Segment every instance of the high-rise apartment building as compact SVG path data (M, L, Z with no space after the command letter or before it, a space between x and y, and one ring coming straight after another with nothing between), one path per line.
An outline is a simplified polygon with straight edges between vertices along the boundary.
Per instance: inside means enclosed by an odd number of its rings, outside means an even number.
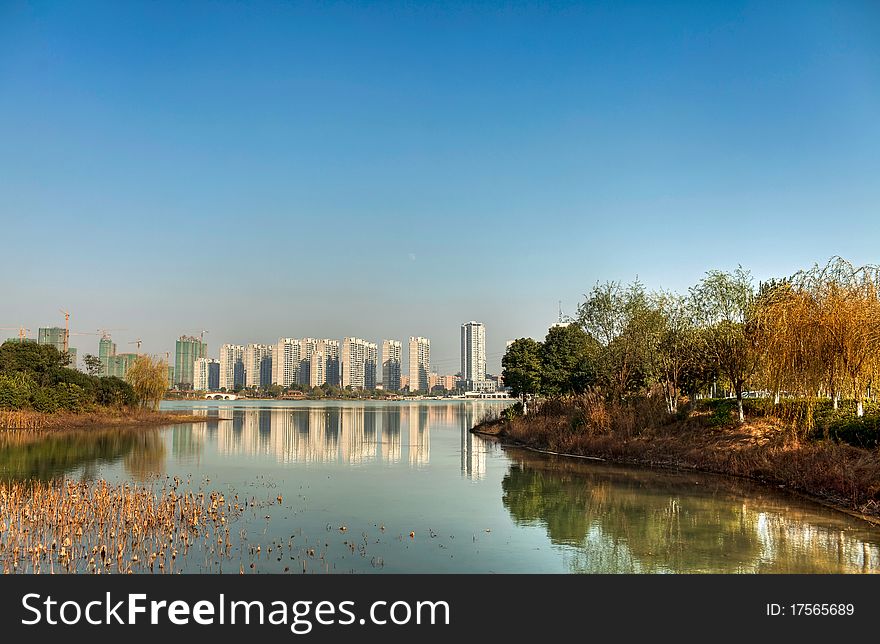
M63 353L65 349L66 330L64 328L56 327L49 327L45 328L39 328L37 342L42 345L50 345L55 347L59 352Z
M479 390L485 385L481 384L486 380L485 328L482 323L471 321L461 325L461 377L464 388L469 391Z
M323 339L318 341L317 350L323 354L324 358L324 365L323 381L319 381L315 386L319 386L326 383L335 386L339 386L340 382L340 344L338 340L328 339Z
M219 359L220 364L219 379L219 388L230 391L239 386L244 386L245 382L244 373L244 345L225 344L221 347Z
M209 359L205 358L195 358L193 368L192 389L195 391L208 391L209 366L208 368Z
M175 362L175 372L174 383L177 388L185 390L190 389L194 389L194 370L195 360L207 358L207 344L203 342L200 337L190 336L182 336L176 341Z
M309 380L308 385L311 387L317 387L326 383L326 360L322 350L315 350L311 355L309 367Z
M218 391L220 387L219 383L220 377L220 364L218 359L208 359L208 391Z
M99 352L98 356L103 367L102 376L109 376L109 366L110 358L116 354L116 344L111 340L110 336L105 334L99 341ZM169 382L169 386L174 383Z
M384 340L382 351L382 362L383 386L385 390L398 391L401 389L402 351L402 345L400 341L392 340Z
M427 391L430 371L430 340L422 337L410 337L409 342L409 381L410 391Z
M317 350L319 341L314 338L304 338L300 340L300 361L299 374L297 378L297 384L307 385L311 382L310 369L312 356Z
M245 385L248 387L265 387L272 383L272 346L261 344L249 344L245 347L243 356L245 375Z
M341 387L351 387L355 389L375 389L376 375L376 368L378 353L378 346L360 338L346 337L343 341L341 354L342 370L342 378Z
M218 360L206 358L196 358L194 365L192 389L196 391L215 391L219 389L219 381L220 365Z
M367 342L365 349L364 382L364 387L371 390L376 389L377 379L378 355L378 347L376 343Z
M299 340L292 338L280 338L273 348L272 361L273 374L271 383L279 385L285 388L297 383L300 370L301 356L301 345Z

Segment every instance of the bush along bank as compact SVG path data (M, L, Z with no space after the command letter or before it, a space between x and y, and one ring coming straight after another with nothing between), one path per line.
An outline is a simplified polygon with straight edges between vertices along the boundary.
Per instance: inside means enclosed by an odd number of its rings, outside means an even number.
M116 425L155 424L200 420L190 415L170 414L144 408L143 398L129 382L115 377L100 377L86 374L67 367L67 357L52 346L26 342L7 341L0 345L0 429L46 429Z
M844 405L834 411L830 402L790 401L774 405L772 400L746 400L747 422L739 423L736 400L708 400L682 404L677 414L668 413L661 395L617 402L590 393L536 404L530 414L524 417L519 406L512 407L499 419L479 424L472 431L497 437L506 443L573 456L594 457L629 464L684 468L742 477L794 491L876 522L880 515L880 451L876 446L880 413L870 408L860 417Z

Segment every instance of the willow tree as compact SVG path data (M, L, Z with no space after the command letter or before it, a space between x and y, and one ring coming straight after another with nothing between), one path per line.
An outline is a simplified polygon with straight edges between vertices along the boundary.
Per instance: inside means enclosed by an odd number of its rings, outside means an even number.
M692 304L702 327L699 336L707 352L717 363L719 372L730 380L736 396L739 422L744 422L743 401L743 392L757 370L760 358L757 342L757 331L754 317L756 298L750 273L739 266L734 272L710 271L691 291Z
M794 279L801 290L812 298L815 305L816 333L813 343L814 352L822 358L827 392L836 408L841 392L845 392L855 401L857 415L862 416L864 412L863 400L877 376L880 353L880 268L873 266L855 267L839 257L834 257L826 264L798 274Z
M810 399L816 397L826 381L827 373L826 361L827 353L821 328L821 308L813 294L788 280L762 284L755 308L754 318L755 330L760 358L760 374L764 385L774 393L774 400L777 404L783 391Z
M151 358L150 356L142 355L137 357L126 373L126 379L134 390L141 407L145 408L158 409L161 400L168 387L168 365L164 360Z

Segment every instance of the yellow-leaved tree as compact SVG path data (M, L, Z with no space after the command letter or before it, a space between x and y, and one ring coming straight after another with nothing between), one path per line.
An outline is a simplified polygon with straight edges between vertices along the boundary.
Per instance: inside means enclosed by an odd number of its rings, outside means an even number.
M141 407L157 410L168 385L168 366L165 360L153 358L142 354L135 361L126 374L126 380L132 385Z

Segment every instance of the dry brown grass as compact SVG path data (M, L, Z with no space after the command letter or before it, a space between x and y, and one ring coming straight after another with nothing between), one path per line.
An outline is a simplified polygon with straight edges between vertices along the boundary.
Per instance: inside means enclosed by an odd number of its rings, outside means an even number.
M49 482L0 482L0 564L4 573L90 573L175 572L192 551L208 551L216 558L230 558L235 534L230 534L230 526L243 512L244 504L235 500L227 501L220 492L183 489L181 479L174 479L159 488L125 484L112 485L104 481L85 483L56 480Z
M786 423L765 417L740 426L710 427L705 416L696 414L677 419L668 416L662 408L662 400L643 399L628 403L609 403L592 395L546 405L535 414L495 424L492 432L511 442L557 453L597 457L619 462L693 469L749 478L802 493L847 510L880 517L880 451L849 446L827 441L808 441L798 437Z
M137 409L104 409L100 411L78 413L70 412L46 413L31 411L8 411L0 410L0 429L23 430L48 430L77 429L99 427L132 426L130 425L146 426L190 422L203 422L207 420L207 416Z

